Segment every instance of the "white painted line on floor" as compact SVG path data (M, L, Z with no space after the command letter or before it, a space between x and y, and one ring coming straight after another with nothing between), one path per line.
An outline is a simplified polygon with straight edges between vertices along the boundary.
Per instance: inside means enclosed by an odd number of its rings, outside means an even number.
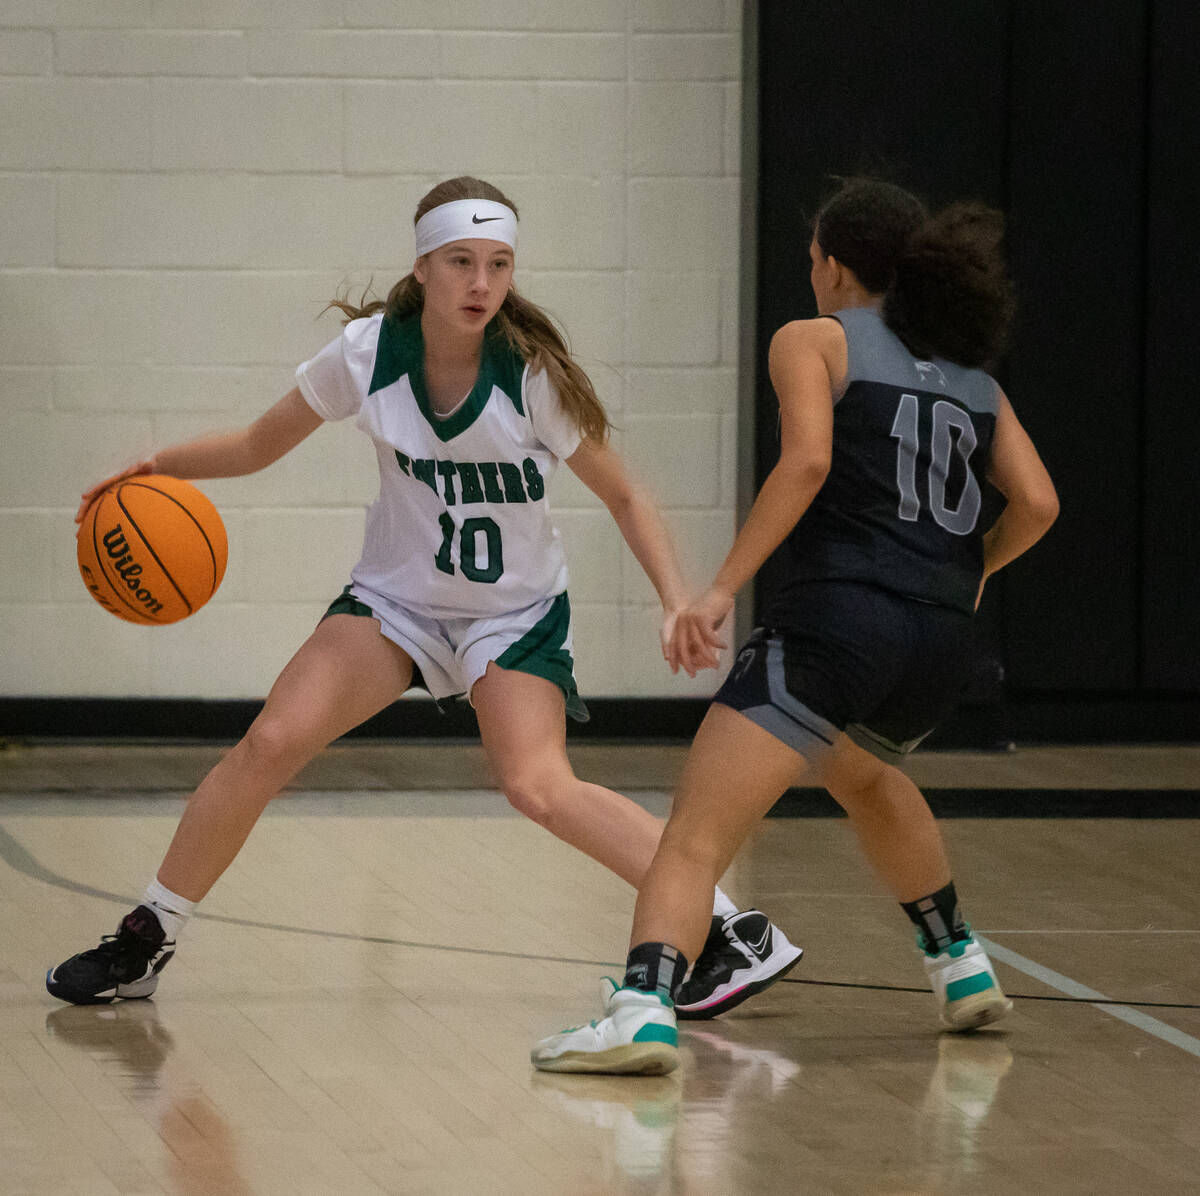
M1095 1007L1112 1016L1200 1058L1200 1040L1164 1023L1141 1011L1111 1001L1103 994L1031 960L976 933L977 939L992 958L1000 961L1066 995L1092 1001Z
M1045 936L1073 934L1120 935L1200 935L1200 929L1085 929L1050 928L1046 929L1024 929L1020 930L994 929L988 930L986 934L1021 935L1032 935Z

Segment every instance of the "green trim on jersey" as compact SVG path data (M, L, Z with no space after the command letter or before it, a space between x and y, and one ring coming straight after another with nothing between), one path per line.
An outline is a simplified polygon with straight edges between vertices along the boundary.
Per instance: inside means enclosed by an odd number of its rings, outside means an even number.
M564 646L570 626L570 607L566 591L556 597L548 613L497 658L496 663L499 667L542 677L559 686L565 695L567 712L575 721L586 722L590 717L585 704L578 693L573 671L573 657Z
M395 323L386 316L381 320L374 368L368 395L391 385L406 375L419 409L441 442L452 440L472 425L485 407L494 387L498 388L509 398L519 415L525 415L521 394L525 362L498 330L493 319L485 331L479 371L471 392L453 415L443 418L436 415L429 400L424 371L424 347L419 312Z

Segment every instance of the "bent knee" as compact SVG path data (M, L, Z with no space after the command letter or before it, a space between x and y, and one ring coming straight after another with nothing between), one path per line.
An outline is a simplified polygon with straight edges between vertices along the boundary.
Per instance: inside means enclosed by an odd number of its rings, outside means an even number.
M731 845L717 829L673 817L664 829L658 853L670 859L675 867L699 874L709 872L722 873L732 850L736 850L736 844Z
M575 781L574 775L553 770L512 776L502 779L501 786L507 800L514 809L541 826L552 827L559 816L564 805L570 798L570 790Z
M848 810L852 807L877 800L887 792L889 781L893 774L899 774L900 770L874 757L868 757L869 762L841 772L836 772L823 778L825 786L838 804Z
M251 726L237 748L239 755L254 768L271 771L294 771L310 760L323 744L315 743L304 727L285 719L259 716Z

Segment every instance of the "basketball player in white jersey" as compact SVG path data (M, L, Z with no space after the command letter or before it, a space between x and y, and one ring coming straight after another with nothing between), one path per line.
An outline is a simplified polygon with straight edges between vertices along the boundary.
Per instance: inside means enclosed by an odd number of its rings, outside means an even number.
M155 879L113 935L48 972L47 989L62 1000L92 1004L151 995L189 915L234 858L266 805L317 752L418 685L440 700L466 694L476 710L484 747L511 805L637 887L655 855L661 824L624 796L574 777L565 751L565 715L588 717L575 685L565 556L547 501L548 482L561 459L603 501L663 601L663 646L688 599L666 527L647 493L633 482L607 441L608 421L595 392L548 317L513 288L517 209L499 190L477 179L459 178L438 185L417 205L414 270L392 288L387 299L358 307L335 301L348 319L343 334L297 370L297 386L250 426L168 448L118 476L151 471L191 479L247 475L276 461L329 420L352 418L376 445L380 494L368 512L363 552L346 589L279 677L249 731L194 792ZM687 1016L712 1017L767 986L794 965L802 954L758 910L739 911L717 889L708 951L698 961ZM111 478L84 495L81 513ZM699 663L715 668L715 651Z

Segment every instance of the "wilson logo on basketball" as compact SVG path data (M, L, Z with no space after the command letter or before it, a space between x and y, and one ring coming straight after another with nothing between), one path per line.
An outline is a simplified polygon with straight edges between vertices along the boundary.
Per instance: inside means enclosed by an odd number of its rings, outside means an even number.
M140 585L139 578L143 571L143 566L135 561L130 550L130 546L119 522L102 536L102 542L109 557L113 562L113 568L128 588L134 592L134 597L146 607L149 613L156 614L163 610L163 604L157 600L149 589Z
M221 518L209 500L189 482L167 476L147 474L122 479L100 494L86 512L77 537L77 560L83 580L93 598L106 610L122 620L143 625L166 625L188 617L210 600L222 580L227 558L227 538Z

